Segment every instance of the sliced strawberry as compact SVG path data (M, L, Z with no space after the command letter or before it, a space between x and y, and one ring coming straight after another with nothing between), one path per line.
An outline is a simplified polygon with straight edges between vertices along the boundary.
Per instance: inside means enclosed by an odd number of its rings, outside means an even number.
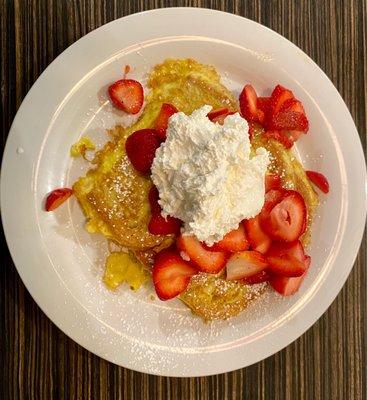
M322 174L318 172L309 170L305 172L307 176L313 184L317 186L320 190L326 194L329 192L329 183L326 177Z
M258 97L257 100L257 108L263 112L265 116L268 116L270 111L271 103L271 98L269 97Z
M270 119L279 112L283 104L289 99L293 99L294 97L293 93L289 90L280 85L277 85L274 89L271 95L270 100Z
M48 211L52 211L59 207L62 204L73 194L73 190L69 188L58 188L60 189L56 189L49 193L46 199L45 206L45 210Z
M265 192L267 192L271 190L272 189L277 189L281 188L281 180L279 176L280 175L270 173L265 175Z
M302 276L290 278L288 277L279 276L271 278L269 282L273 289L279 293L284 296L289 296L295 294L299 289L307 273L307 269Z
M268 257L273 256L282 257L290 255L295 258L300 262L304 262L306 256L304 250L302 243L298 239L297 241L288 243L282 242L274 242L271 246L266 255Z
M311 259L309 256L304 254L304 250L302 244L298 241L291 243L274 243L269 250L268 255L273 256L277 256L283 258L283 259L290 255L299 262L303 262L304 273L300 277L296 278L292 278L281 276L274 276L270 279L270 283L274 289L285 296L293 294L297 291L303 280L310 265Z
M220 272L223 268L226 262L227 257L225 252L216 252L210 251L205 248L202 243L197 240L194 236L185 236L181 235L177 240L177 246L180 251L186 253L190 259L190 260L200 271L210 273L216 273Z
M187 289L190 279L190 278L198 272L191 264L183 260L177 252L167 248L156 255L152 272L155 289L158 296L161 300L167 300L175 297Z
M268 216L268 214L276 204L278 204L288 193L287 189L279 188L277 189L271 189L266 192L265 195L263 208L260 214L260 219L264 218L266 213Z
M269 281L272 278L270 274L265 270L262 271L256 274L246 278L241 281L243 283L252 285L253 284L257 284Z
M290 255L279 257L281 256L270 256L266 258L269 265L268 270L271 274L289 277L297 277L302 276L306 269L305 263Z
M142 129L135 132L128 137L125 144L126 152L132 164L137 171L144 173L149 173L157 149L160 145L160 140L158 136L156 131L152 129Z
M155 122L155 128L157 132L157 133L161 140L165 140L166 138L166 132L169 118L174 114L178 112L177 108L171 104L167 103L163 103L159 114Z
M264 112L257 107L257 95L255 89L250 84L246 84L244 87L239 97L240 107L242 116L249 122L258 122L263 123L265 118Z
M268 263L264 257L260 252L254 251L244 251L233 254L228 260L226 266L227 275L226 280L239 280L250 277L259 273L264 270L268 267Z
M289 99L284 102L281 106L279 112L288 111L290 110L293 111L301 113L305 115L305 111L303 106L301 102L298 100L294 98L293 99Z
M254 218L244 221L245 226L248 239L252 249L264 254L267 252L272 242L270 238L261 228L259 220L259 216L254 217Z
M163 235L174 234L178 235L180 233L180 229L182 224L182 221L176 218L169 216L165 219L160 213L156 213L151 216L148 226L148 230L151 234L156 235Z
M269 122L268 127L271 130L297 130L305 132L308 130L309 126L308 120L305 114L296 111L288 110L287 111L279 112L273 116Z
M214 109L210 111L207 115L208 119L212 121L217 117L221 116L219 115L224 115L228 114L229 111L228 108L223 107L223 108Z
M271 130L264 132L263 136L264 138L277 140L278 142L282 143L285 148L288 149L292 147L293 143L290 139L281 132L276 130Z
M218 251L235 252L247 250L249 247L249 243L247 239L246 232L243 224L241 222L237 229L230 232L225 235L222 240L216 243L211 247L207 248L211 251Z
M157 188L153 185L150 190L148 196L148 198L151 210L151 214L160 214L161 212L161 207L158 202L159 198L159 193Z
M282 188L278 188L280 189L271 189L265 193L264 205L259 215L259 217L260 225L265 224L269 221L268 220L270 213L276 204L277 204L285 197L288 192L288 191Z
M138 81L130 79L123 79L117 81L108 87L108 92L111 100L116 107L122 110L132 114L137 114L142 107L144 100L144 93L142 85Z
M276 204L272 208L271 206L274 202L264 206L260 214L260 223L263 230L274 240L289 242L297 240L304 232L306 227L307 213L306 206L303 197L296 191L289 190L283 198Z

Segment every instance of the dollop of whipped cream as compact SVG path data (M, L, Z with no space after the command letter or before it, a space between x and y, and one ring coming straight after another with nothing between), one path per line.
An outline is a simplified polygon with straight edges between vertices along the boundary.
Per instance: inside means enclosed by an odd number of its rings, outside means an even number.
M189 116L179 112L170 117L167 130L167 138L157 150L151 169L153 182L159 191L163 217L168 215L181 219L183 223L182 234L193 235L210 246L223 238L226 233L237 228L242 220L256 216L263 206L265 193L264 178L269 162L269 153L263 148L259 148L254 155L250 156L251 148L248 131L248 123L237 113L226 118L223 125L211 122L206 116L212 107L207 105L195 111Z

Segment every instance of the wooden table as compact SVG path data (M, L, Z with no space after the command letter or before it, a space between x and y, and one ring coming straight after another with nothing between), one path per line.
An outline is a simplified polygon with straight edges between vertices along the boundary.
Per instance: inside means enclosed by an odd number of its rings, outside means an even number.
M366 239L364 239L356 264L345 286L330 308L317 323L295 342L279 353L255 365L230 373L204 378L183 379L155 377L120 368L97 357L80 347L62 333L41 311L24 288L7 250L3 252L0 299L1 321L1 368L0 399L197 399L286 399L290 400L337 399L367 399L366 369L367 353ZM337 1L325 0L291 1L273 0L235 1L205 0L201 1L69 0L0 0L1 48L1 126L3 145L17 109L32 84L53 59L81 36L109 21L135 12L167 5L208 7L235 13L264 24L288 38L306 52L329 76L345 100L355 120L366 150L366 103L367 89L366 34L367 0Z

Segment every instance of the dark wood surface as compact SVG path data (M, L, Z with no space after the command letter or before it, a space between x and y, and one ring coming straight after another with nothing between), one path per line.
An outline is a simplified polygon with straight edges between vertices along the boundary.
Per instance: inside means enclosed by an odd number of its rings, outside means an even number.
M230 373L204 378L185 379L156 377L135 372L113 365L84 350L61 332L41 311L27 292L18 275L4 243L0 299L1 326L0 337L0 366L1 370L0 399L218 399L273 399L286 400L305 399L367 399L366 378L367 325L366 242L365 237L353 270L345 286L330 308L317 323L295 342L279 353L255 365ZM0 0L1 59L1 129L3 147L12 121L22 100L33 83L51 61L67 47L86 33L109 21L141 10L167 6L195 6L219 9L238 14L262 23L288 38L306 52L328 75L346 101L359 130L364 149L366 149L366 107L367 73L366 51L367 19L366 0L338 1L257 0L252 1L208 0L199 1L71 0Z

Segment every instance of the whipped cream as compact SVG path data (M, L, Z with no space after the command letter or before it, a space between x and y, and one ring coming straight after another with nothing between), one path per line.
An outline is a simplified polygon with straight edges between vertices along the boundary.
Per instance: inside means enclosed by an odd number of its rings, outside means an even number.
M263 206L265 193L264 178L269 162L268 152L263 148L259 148L254 155L250 157L251 147L249 139L247 122L237 113L226 118L223 125L213 123L206 117L212 107L207 105L195 111L189 116L179 112L170 117L167 130L167 139L157 150L151 169L153 181L159 192L163 217L169 215L181 219L183 223L182 234L193 235L209 246L222 239L225 234L238 227L242 220L256 216Z

